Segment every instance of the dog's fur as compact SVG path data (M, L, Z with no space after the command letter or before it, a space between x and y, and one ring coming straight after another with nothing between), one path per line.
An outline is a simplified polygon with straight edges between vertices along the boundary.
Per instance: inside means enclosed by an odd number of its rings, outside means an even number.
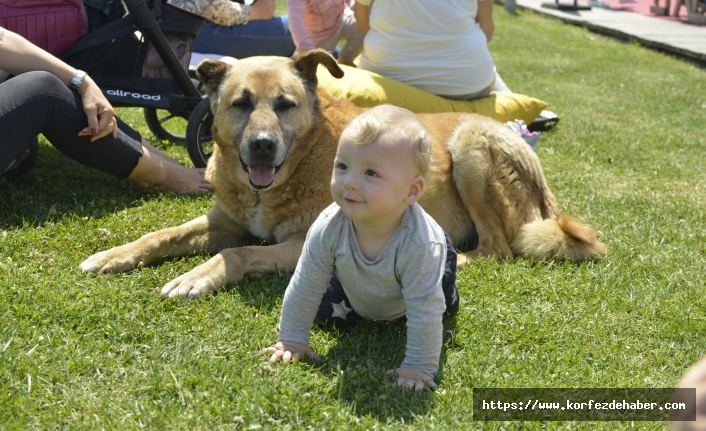
M246 276L293 270L299 258L307 230L322 210L332 202L329 187L338 140L346 124L364 110L348 101L334 98L317 87L316 70L320 63L334 76L339 78L344 74L331 56L323 50L313 50L292 59L285 58L238 62L232 65L206 60L199 65L197 75L206 86L214 114L213 130L214 150L205 174L216 191L216 204L208 214L179 226L148 234L134 242L93 255L81 264L82 271L103 272L126 271L166 256L173 256L201 250L221 251L209 261L168 283L162 290L162 295L195 298ZM445 229L455 244L478 243L475 249L459 255L459 263L476 256L507 258L526 254L541 259L557 255L574 260L594 259L606 250L590 227L559 214L555 199L548 187L537 156L515 132L498 122L475 114L444 113L418 115L433 138L432 158L433 164L420 204ZM253 238L266 241L270 245L238 246Z

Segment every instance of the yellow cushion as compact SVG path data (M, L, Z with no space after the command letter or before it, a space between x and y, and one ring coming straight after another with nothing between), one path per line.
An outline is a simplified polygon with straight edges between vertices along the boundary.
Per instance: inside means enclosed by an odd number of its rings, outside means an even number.
M548 104L540 100L525 95L514 93L491 95L485 98L469 101L449 100L417 88L375 73L343 65L341 67L345 73L343 79L336 79L320 64L317 76L320 86L334 96L350 100L356 105L362 107L371 107L386 103L406 108L416 113L461 112L475 113L490 117L502 122L517 120L524 120L527 124L531 123Z

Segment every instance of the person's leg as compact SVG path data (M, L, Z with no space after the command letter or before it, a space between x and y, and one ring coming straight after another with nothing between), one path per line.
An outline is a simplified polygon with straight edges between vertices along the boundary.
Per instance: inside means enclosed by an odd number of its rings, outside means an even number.
M349 301L344 291L342 286L336 276L334 275L331 280L323 297L316 316L316 320L324 323L338 327L347 327L354 326L363 319L357 312L353 310Z
M316 49L317 48L323 49L333 54L334 51L337 47L337 45L341 37L342 32L343 28L342 24L335 33L327 39L320 43L316 45ZM340 49L339 51L339 57L340 55Z
M316 47L326 50L333 54L339 63L355 67L353 60L363 51L363 42L365 34L359 31L354 18L352 15L343 19L341 24L336 32L326 40L316 45ZM337 45L342 40L346 41L343 48L336 55Z
M365 33L359 30L354 15L348 15L343 18L342 30L339 38L346 41L342 49L338 58L338 63L355 66L353 62L362 52L364 47L364 43Z
M444 274L442 280L442 288L446 302L446 308L445 317L450 317L458 313L459 307L459 295L456 286L456 274L457 254L453 246L450 237L445 233L447 255Z
M0 133L2 134L0 152L0 176L11 168L16 168L15 162L19 162L18 158L28 147L32 139L36 138L37 133L34 133L34 124L17 124L18 115L13 114L13 110L16 105L22 103L21 99L17 101L16 90L20 90L20 86L13 87L13 83L9 82L0 83Z
M118 118L116 125L119 129L117 140L110 135L91 143L89 137L79 137L78 132L88 123L78 95L52 74L45 72L30 72L18 76L0 85L0 127L4 149L0 153L0 166L11 161L40 133L61 152L80 163L113 175L119 178L125 178L144 186L163 187L175 192L200 191L211 186L203 179L203 170L192 169L166 162L165 156L152 147L143 147L141 136Z
M244 25L228 26L221 26L208 22L200 30L194 42L193 51L200 53L208 53L241 58L264 55L283 56L289 57L295 52L295 46L288 25L288 16L275 16L272 20L262 21L251 21Z
M189 168L182 165L177 161L160 152L148 143L145 139L141 137L143 155L127 179L138 187L145 188L163 188L177 193L200 192L205 192L212 189L211 185L204 177L205 169L197 168Z
M142 153L140 145L121 131L117 140L109 136L91 144L88 137L78 138L78 132L87 125L86 117L81 105L80 97L49 72L29 72L11 79L0 85L0 129L2 133L3 150L0 154L0 166L4 165L7 159L11 160L36 136L41 133L61 152L81 163L125 179L136 165Z

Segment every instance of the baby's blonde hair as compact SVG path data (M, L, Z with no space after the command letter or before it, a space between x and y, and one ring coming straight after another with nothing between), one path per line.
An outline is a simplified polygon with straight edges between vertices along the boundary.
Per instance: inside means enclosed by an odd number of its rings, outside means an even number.
M349 140L356 145L370 145L383 136L393 140L393 141L404 141L413 152L414 161L420 175L426 179L431 166L431 136L415 114L406 109L388 104L382 104L368 110L352 120L346 128Z

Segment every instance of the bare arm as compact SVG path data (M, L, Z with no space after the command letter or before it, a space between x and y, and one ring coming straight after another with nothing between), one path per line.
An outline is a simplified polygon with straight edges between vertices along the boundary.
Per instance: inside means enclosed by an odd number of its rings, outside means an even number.
M270 20L274 17L275 5L275 0L259 0L250 5L249 16L250 21Z
M494 32L493 9L493 0L478 0L478 10L476 20L479 24L486 37L488 44L491 40Z
M356 1L354 9L354 14L357 24L358 29L363 32L366 32L370 30L369 21L369 6L361 4Z
M296 47L295 55L297 55L315 48L315 45L312 40L306 27L305 18L308 7L306 1L300 0L287 0L289 23L289 28Z
M14 75L18 75L30 71L44 71L49 72L56 76L67 85L70 83L75 73L76 69L33 44L21 36L0 27L0 68ZM115 124L113 120L114 110L102 93L100 89L90 77L86 76L79 90L85 112L88 118L88 126L80 132L79 136L92 136L91 142L111 133L116 137L118 129L110 124Z
M63 82L68 85L75 73L75 69L47 52L36 46L21 36L0 27L0 68L14 75L18 75L25 72L43 70L51 73L56 76Z

